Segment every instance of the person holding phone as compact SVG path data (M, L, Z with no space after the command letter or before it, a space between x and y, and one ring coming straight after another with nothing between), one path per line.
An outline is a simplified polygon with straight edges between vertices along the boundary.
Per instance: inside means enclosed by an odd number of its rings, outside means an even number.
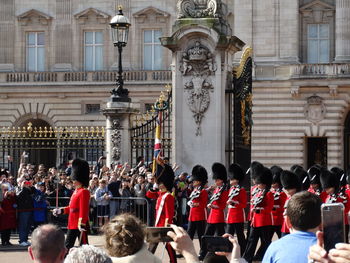
M237 164L231 164L229 168L229 175L230 183L231 187L229 191L228 199L227 203L228 211L226 220L227 226L227 233L231 234L232 236L236 233L241 250L241 253L243 253L246 247L246 238L244 234L244 223L246 218L244 209L246 208L247 204L247 194L245 189L240 185L244 179L244 173L241 167Z
M193 167L190 179L192 182L194 188L190 195L189 199L187 203L190 208L188 220L189 222L187 231L192 241L196 232L197 232L198 239L201 247L201 242L202 242L201 238L203 235L205 230L207 215L206 209L208 198L208 192L204 188L207 182L208 178L207 172L205 168L201 165L197 165Z

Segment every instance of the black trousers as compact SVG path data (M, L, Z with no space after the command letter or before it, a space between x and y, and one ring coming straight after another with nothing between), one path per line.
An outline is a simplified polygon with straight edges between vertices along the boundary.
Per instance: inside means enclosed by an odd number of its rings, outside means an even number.
M83 231L81 232L77 229L68 229L66 238L65 243L65 245L68 250L74 246L77 237L79 240L79 245L88 244L88 240L87 231Z
M201 239L205 231L206 221L204 220L200 221L189 221L188 227L187 231L191 239L193 240L194 236L197 230L197 234L200 245L201 247L202 241Z
M1 233L1 241L3 245L5 245L9 243L11 234L11 229L5 229L7 230L2 230Z
M270 234L271 232L271 237L270 239L272 240L274 234L276 233L279 239L280 238L281 238L282 233L281 232L281 228L282 226L280 225L278 226L271 226L271 230Z
M243 258L249 263L253 262L253 258L261 261L267 249L271 242L270 235L271 237L271 226L263 226L261 227L251 227L250 232L250 234L247 240L247 244L246 249L243 255ZM261 246L255 257L254 256L257 245L259 239L260 237L261 242Z
M241 249L241 256L244 252L246 247L246 238L244 234L244 224L243 222L241 223L235 223L227 224L227 230L226 232L234 236L236 233L238 241Z
M208 223L206 227L206 231L205 231L204 235L213 236L216 234L218 236L222 236L225 232L225 223L220 223L212 224ZM201 247L200 254L200 258L203 259L204 259L207 253L207 249L204 245L202 246Z
M170 243L166 243L165 247L168 253L170 261L170 263L177 263L177 260L175 250L171 247ZM158 244L159 243L150 243L149 247L149 251L154 254L157 248Z

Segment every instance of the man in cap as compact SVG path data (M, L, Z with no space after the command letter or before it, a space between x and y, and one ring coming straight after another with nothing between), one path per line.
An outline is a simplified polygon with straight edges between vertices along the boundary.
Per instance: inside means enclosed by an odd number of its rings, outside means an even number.
M284 207L285 209L287 205L289 200L293 195L301 190L301 183L299 180L298 176L293 172L287 170L283 170L281 173L281 183L283 187L283 189L287 196L287 199L285 203ZM282 234L282 237L290 233L290 231L286 223L286 220L284 219L281 230ZM285 211L284 214L285 216Z
M253 260L261 260L267 248L271 242L270 231L271 233L271 227L273 223L272 210L274 203L273 199L273 195L270 191L271 186L272 182L272 174L269 168L264 167L255 174L254 182L257 186L257 190L254 195L251 201L250 211L251 225L249 236L247 240L247 245L243 257L249 263ZM256 248L259 238L261 239L261 245L255 257L254 256Z
M224 165L220 163L214 163L212 166L212 172L213 176L212 177L215 182L216 187L211 197L207 206L210 210L207 222L208 222L205 233L205 235L213 236L215 233L219 236L222 236L225 232L225 224L224 211L228 197L227 184L226 186L227 180L227 173L226 169ZM199 257L200 261L204 259L207 253L207 248L202 245Z
M241 249L241 253L243 253L245 249L246 245L246 238L244 234L244 223L246 220L245 212L244 210L247 205L247 196L246 191L241 185L244 179L244 173L241 167L237 164L231 164L229 168L229 172L228 176L229 178L231 187L229 191L228 199L227 203L228 207L228 211L226 220L227 226L227 232L233 236L236 234L238 239L239 244Z
M187 232L192 240L193 240L196 230L200 246L201 244L201 237L203 236L205 229L207 217L207 213L206 208L207 210L208 192L204 188L207 182L208 178L206 169L202 165L197 165L193 167L192 172L190 179L192 181L194 189L191 194L187 203L190 208L188 221L189 221L188 228Z
M53 214L56 216L62 213L68 214L68 230L66 239L65 244L68 250L73 247L76 239L78 237L81 245L84 244L88 244L87 233L87 227L89 212L90 191L86 189L89 185L89 164L84 160L79 159L75 159L72 163L71 170L71 177L75 190L72 195L68 206L63 208L57 208L53 210Z
M149 190L146 194L147 197L153 199L157 199L156 204L155 227L166 227L172 223L175 211L175 197L171 194L174 186L174 173L171 167L167 164L163 164L161 168L158 176L156 179L158 185L159 191ZM166 243L166 248L171 262L177 262L176 254L170 243ZM158 243L150 244L149 250L153 253L157 250Z

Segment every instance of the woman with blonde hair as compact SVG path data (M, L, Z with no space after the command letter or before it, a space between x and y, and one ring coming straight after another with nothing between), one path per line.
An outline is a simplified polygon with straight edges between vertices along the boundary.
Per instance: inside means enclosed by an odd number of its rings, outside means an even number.
M113 263L137 263L141 262L148 263L161 263L161 260L154 255L148 251L147 246L144 240L145 238L145 227L139 219L134 216L130 214L122 214L115 217L108 223L103 227L104 236L105 240L105 247L109 255L111 256Z

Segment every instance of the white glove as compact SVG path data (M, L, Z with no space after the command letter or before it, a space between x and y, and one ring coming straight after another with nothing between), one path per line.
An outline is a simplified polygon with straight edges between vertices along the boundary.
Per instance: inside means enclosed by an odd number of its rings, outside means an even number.
M62 213L62 210L60 208L56 208L52 210L54 211L52 212L55 217L56 217Z
M192 208L193 206L193 202L191 201L189 201L187 202L188 206Z
M157 190L158 188L158 184L155 183L153 186L153 190Z

